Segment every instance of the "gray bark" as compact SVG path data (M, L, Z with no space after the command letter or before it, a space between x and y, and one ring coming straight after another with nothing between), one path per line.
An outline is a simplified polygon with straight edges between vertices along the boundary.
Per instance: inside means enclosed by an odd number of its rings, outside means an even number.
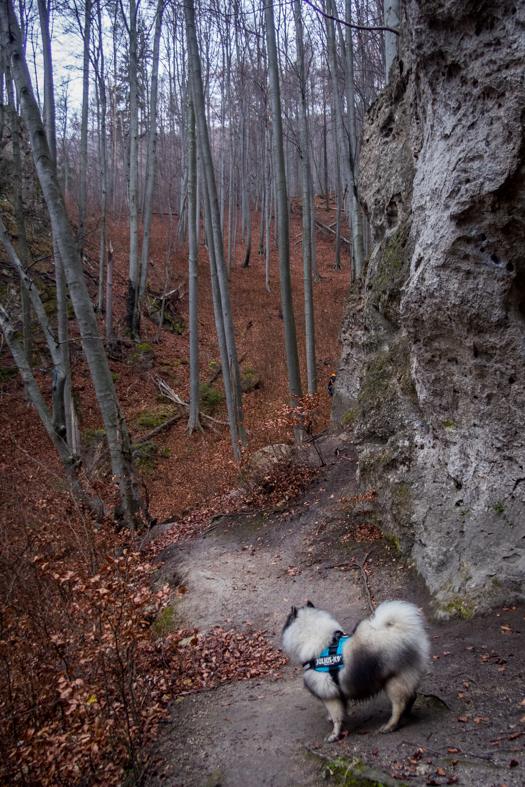
M139 311L143 302L146 289L151 228L153 200L156 167L157 113L158 71L159 63L159 50L162 16L164 8L164 0L158 0L155 19L150 96L150 111L146 179L143 221L143 235L140 266Z
M139 283L138 234L138 84L137 71L138 67L137 56L137 7L136 0L130 0L129 45L130 116L129 169L129 205L130 249L127 310L126 318L127 322L127 329L131 337L138 337L139 312L138 307Z
M101 517L105 514L102 500L92 494L83 481L80 481L78 472L80 465L79 457L72 452L64 438L64 434L57 428L32 372L31 368L26 364L24 351L16 336L16 331L4 307L0 304L0 327L23 380L25 387L48 435L52 441L63 464L75 496L82 500L97 517Z
M18 253L23 271L26 271L28 259L27 243L22 196L22 168L18 119L13 92L12 82L9 67L6 66L6 87L10 119L14 172L14 204L18 238ZM27 288L21 278L21 298L23 333L23 346L28 367L32 364L31 312L30 298Z
M104 289L106 250L106 216L107 194L107 163L106 140L106 116L107 102L105 80L104 53L103 49L102 30L101 3L97 2L99 40L98 53L99 57L97 71L98 91L100 104L99 143L99 155L101 180L100 191L101 218L100 223L100 253L98 295L96 307L97 313L102 313L104 308Z
M267 153L266 198L266 226L265 249L266 258L265 259L265 284L267 292L271 292L270 283L270 238L272 207L272 189L271 166L271 145L269 129L266 129L265 141Z
M52 158L56 161L55 107L54 100L54 93L52 63L51 54L51 43L49 29L49 15L45 0L38 0L38 4L42 42L42 50L44 66L44 109L43 114L44 125Z
M201 429L199 418L199 359L198 336L198 246L195 220L196 214L196 186L197 166L195 117L191 90L189 94L188 131L189 144L188 167L188 195L189 217L188 233L189 239L189 333L190 355L190 400L189 419L187 427L190 434L196 429Z
M352 207L353 211L352 222L354 256L356 263L356 272L359 276L364 258L363 224L358 191L359 166L355 112L354 62L352 30L349 26L352 22L352 0L346 0L346 8L345 13L347 25L345 29L346 34L345 59L345 79L347 103L348 129L350 152L350 161L353 178L352 189Z
M209 201L209 223L211 227L207 233L209 248L213 247L217 276L221 299L221 308L226 344L227 358L223 359L223 378L229 377L224 370L229 369L231 390L234 394L227 401L229 408L234 407L235 411L230 417L235 456L239 456L239 443L246 446L246 435L243 421L242 398L239 369L225 262L220 220L220 213L205 110L204 95L198 47L195 28L195 16L193 0L186 0L184 8L185 12L189 60L191 72L191 87L193 96L199 145L202 158L202 166L205 182L203 192Z
M398 36L394 33L388 31L384 31L385 51L385 79L387 84L389 80L389 74L390 68L397 54L397 40ZM384 0L384 25L392 28L399 28L400 4L399 0Z
M72 380L69 341L67 286L56 237L53 231L53 241L58 322L58 338L62 357L57 367L55 363L54 410L54 418L61 420L64 413L69 446L76 454L80 451L77 423L72 395ZM44 0L39 0L39 9L44 67L44 127L52 161L56 168L57 152L56 141L56 123L51 45L49 30L49 12Z
M337 80L335 30L333 19L326 17L327 42L329 63L333 88L333 96L336 120L337 142L343 169L343 180L348 190L351 221L354 236L354 240L361 238L361 244L354 242L353 255L353 264L356 275L360 274L364 256L362 244L362 232L354 231L354 225L360 222L360 208L357 196L357 186L355 182L349 140L345 132L343 121L342 101ZM328 13L334 13L333 0L327 0Z
M115 391L111 374L97 325L57 176L56 169L51 156L39 110L32 89L23 51L19 26L12 5L12 0L0 3L0 21L3 48L9 56L12 75L17 88L21 110L29 135L36 169L49 212L53 231L64 267L66 277L95 391L107 434L113 473L118 480L122 497L122 511L128 525L133 528L135 524L136 505L140 500L134 488L130 441L125 422Z
M83 37L84 48L83 55L83 89L81 123L79 181L78 204L78 232L77 241L78 251L81 261L83 257L84 239L86 232L86 204L88 141L89 84L89 65L91 18L91 0L84 0L85 6Z
M302 395L300 372L291 286L289 236L289 208L285 168L279 76L273 9L271 2L265 5L265 23L267 43L272 116L274 159L276 191L276 205L278 217L279 257L279 269L281 296L290 398L293 406Z
M296 32L297 61L299 84L300 152L301 162L302 188L302 246L304 273L305 327L308 393L317 393L317 378L315 348L314 304L313 300L311 232L311 211L310 186L311 177L309 157L306 99L306 86L304 60L303 31L300 0L294 0L294 13Z
M106 340L109 341L112 337L112 320L113 298L113 248L110 240L108 247L107 268L106 295Z

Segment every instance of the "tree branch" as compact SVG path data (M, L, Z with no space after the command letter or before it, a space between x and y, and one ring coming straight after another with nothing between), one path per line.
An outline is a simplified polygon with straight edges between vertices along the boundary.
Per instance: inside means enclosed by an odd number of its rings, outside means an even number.
M365 26L347 22L335 16L330 15L317 7L309 0L302 0L314 10L325 18L329 19L354 29L369 31L390 32L400 36L400 31L394 28L387 26Z

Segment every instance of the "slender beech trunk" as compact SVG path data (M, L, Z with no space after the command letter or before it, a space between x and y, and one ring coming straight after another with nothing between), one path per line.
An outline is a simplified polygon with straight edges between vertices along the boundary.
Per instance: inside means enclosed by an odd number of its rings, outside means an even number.
M0 3L0 26L3 47L10 59L11 72L18 92L22 116L28 130L34 160L41 187L49 212L53 232L63 263L69 291L77 319L82 342L105 427L109 446L113 473L118 480L122 497L121 508L128 526L134 528L136 523L136 509L140 499L134 487L130 442L125 421L117 399L112 377L102 343L66 209L38 107L32 89L28 70L25 62L20 31L11 0Z
M78 231L77 242L80 259L83 259L84 239L86 232L87 168L88 148L88 123L89 101L89 69L90 47L91 15L91 0L84 0L85 6L85 13L83 37L84 41L83 64L83 91L81 121L80 154L78 208Z
M315 193L313 175L312 171L310 169L310 192L311 232L311 246L312 264L314 281L319 282L322 278L319 273L317 265L316 246L315 212Z
M228 206L228 253L227 262L228 280L231 280L232 254L232 250L233 246L232 239L233 217L234 209L234 161L233 138L233 118L231 102L231 53L228 48L227 85L227 97L229 117L229 127L228 131L229 137L229 183Z
M210 242L209 251L210 273L216 330L223 372L223 380L227 405L230 429L235 460L240 462L240 449L235 418L234 401L231 383L231 377L224 364L228 362L228 354L227 341L223 316L221 295L214 244ZM212 235L210 199L206 188L203 192L204 216L204 221L207 232Z
M324 185L325 199L326 211L329 213L330 209L329 188L328 183L328 165L327 142L327 132L326 109L326 102L324 99L323 106L323 153L324 175Z
M113 248L110 240L108 247L107 268L106 299L106 340L109 341L112 337L112 320L113 298Z
M140 266L140 280L138 309L140 310L145 296L148 268L149 246L150 242L153 200L156 167L157 109L158 75L160 40L162 16L164 8L164 0L158 0L156 13L152 65L150 99L150 115L147 160L147 168L143 220L143 235Z
M220 224L220 214L211 149L206 118L203 87L199 53L195 28L195 14L193 0L186 0L184 7L186 24L188 52L191 74L191 86L194 103L197 130L202 161L205 186L203 193L209 205L209 229L207 233L210 253L212 246L221 300L220 305L225 336L227 356L222 359L223 370L234 452L236 459L240 457L239 443L246 446L246 435L243 421L242 398L239 369L230 299L224 255L223 242ZM227 386L228 369L231 377ZM228 388L231 394L228 398Z
M101 211L100 228L100 253L98 295L96 309L97 313L102 313L104 308L104 299L106 247L106 222L107 188L108 179L107 175L106 122L107 100L105 80L105 74L104 55L102 35L101 3L97 2L97 7L99 40L98 47L98 69L97 78L100 107L99 140L99 156L101 181L100 186L100 207Z
M64 438L64 434L58 430L30 367L26 364L24 351L17 338L16 331L4 307L0 304L0 327L23 380L25 387L46 431L53 443L62 462L71 485L72 490L76 497L84 502L89 509L98 517L102 517L105 513L103 503L101 499L93 495L84 482L80 480L78 472L80 464L78 456L73 453Z
M265 218L266 214L266 206L267 192L265 179L266 165L265 145L263 148L263 152L261 168L262 172L262 181L261 208L261 213L259 233L259 241L258 254L262 256L264 252ZM263 138L263 146L264 144L264 136Z
M364 251L363 228L362 214L358 194L359 164L356 128L355 107L354 60L352 30L349 26L352 22L352 0L346 0L345 14L347 25L345 29L346 40L345 65L345 76L348 122L348 131L350 150L350 161L353 179L352 188L353 200L352 204L353 212L352 223L354 255L356 262L356 274L359 275L365 255Z
M53 230L53 241L58 322L58 336L61 349L61 362L55 366L55 390L61 392L64 400L59 406L64 408L66 421L67 439L70 447L77 455L80 451L80 441L77 422L72 394L72 380L69 341L68 306L67 299L67 285L61 257L55 232ZM44 127L52 161L56 169L57 158L55 109L51 41L49 31L49 13L44 0L39 0L39 9L44 67Z
M270 282L270 238L272 207L272 201L271 152L270 130L267 127L265 137L267 165L266 186L266 239L265 282L266 290L271 293Z
M354 225L360 217L360 209L357 197L357 188L354 181L349 141L344 129L342 103L337 77L335 32L334 21L326 17L326 24L329 65L331 73L336 122L337 142L343 167L343 178L350 197L349 203L352 207L348 209L349 217L351 221L354 238L361 238L361 244L354 244L353 252L353 262L356 275L360 274L364 256L362 244L362 232L354 231ZM329 14L336 15L333 0L327 0L326 5Z
M385 53L385 78L388 84L390 68L397 54L397 40L398 36L394 33L384 31ZM400 0L384 0L384 21L385 25L394 28L399 27L400 5Z
M173 217L171 205L171 182L168 193L168 203L169 227L170 225L168 248L166 256L165 267L164 285L160 308L158 329L156 339L156 343L159 343L161 339L165 308L166 298L169 281L169 267L172 243L173 225Z
M279 260L279 269L282 307L290 398L293 407L302 394L291 285L289 234L289 208L285 168L281 106L279 83L279 74L273 8L269 1L265 6L265 23L267 43L272 116L275 177L277 198L276 203L278 218Z
M338 270L342 270L340 259L341 237L341 225L342 203L343 199L341 182L339 157L336 149L334 158L336 166L336 178L337 200L336 227L336 243L335 256L334 269Z
M199 359L198 336L198 246L195 220L196 214L196 185L197 165L195 116L191 91L188 91L189 95L188 105L188 139L189 143L188 158L188 200L190 221L188 226L189 246L189 332L190 354L190 408L187 429L191 433L197 429L201 429L199 418Z
M317 393L317 376L315 350L315 331L312 275L311 232L311 177L309 157L306 100L306 85L304 61L303 31L300 0L294 0L294 13L296 33L297 62L299 82L300 155L301 159L302 189L302 241L305 312L305 327L308 393Z
M18 121L9 66L6 65L6 87L10 120L14 170L14 200L15 216L18 238L18 253L23 271L27 271L28 253L22 194L22 166L20 148L20 139ZM25 285L21 280L21 299L22 315L23 345L27 364L30 368L32 364L31 315L31 306L29 293Z
M130 249L127 309L126 317L128 334L134 338L138 338L139 322L139 311L138 306L139 284L138 233L138 80L137 73L138 69L137 52L137 5L136 0L130 0L129 7L130 11L129 30L129 73L130 91L129 102L130 106L129 177L129 214L130 236Z
M221 81L221 115L220 170L220 207L221 231L224 237L225 203L225 167L226 145L226 104L225 81L223 78ZM225 73L225 65L226 57L223 45L222 54L222 72ZM228 39L225 35L225 45L228 46Z

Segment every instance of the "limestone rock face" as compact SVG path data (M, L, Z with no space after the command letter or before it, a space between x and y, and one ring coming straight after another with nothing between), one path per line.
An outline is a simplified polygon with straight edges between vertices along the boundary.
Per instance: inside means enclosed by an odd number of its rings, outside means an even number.
M401 547L410 552L434 596L438 614L465 614L525 595L525 6L502 0L487 4L457 0L405 0L398 58L391 67L389 84L370 111L364 125L359 194L371 223L374 248L363 278L350 292L341 330L342 354L333 411L334 421L353 420L360 458L360 476L363 487L377 489L377 514L382 528L398 537Z

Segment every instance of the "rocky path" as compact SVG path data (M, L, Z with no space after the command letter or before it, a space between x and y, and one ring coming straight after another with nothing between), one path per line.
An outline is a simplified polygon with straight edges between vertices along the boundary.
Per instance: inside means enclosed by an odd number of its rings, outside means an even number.
M328 744L323 740L330 730L322 705L302 688L301 670L285 667L282 676L227 684L214 690L184 697L174 703L172 717L153 753L145 784L149 787L243 787L248 784L286 787L322 785L329 776L344 784L454 784L484 787L522 787L525 783L525 656L522 647L525 609L497 610L486 618L438 624L430 621L433 655L430 674L425 678L413 712L396 733L380 736L374 733L389 716L389 703L383 695L355 709L346 726L347 734L340 743ZM361 510L370 504L348 505L356 490L356 456L348 435L330 435L320 442L325 464L309 491L286 515L258 513L221 520L205 537L169 546L163 553L162 579L175 575L188 589L177 610L181 620L205 632L217 625L227 628L264 630L279 649L281 628L292 604L301 605L307 598L332 612L347 630L370 613L361 570L344 571L332 566L353 558L366 565L368 584L375 601L403 597L423 607L430 619L429 599L417 576L385 539L375 540Z

